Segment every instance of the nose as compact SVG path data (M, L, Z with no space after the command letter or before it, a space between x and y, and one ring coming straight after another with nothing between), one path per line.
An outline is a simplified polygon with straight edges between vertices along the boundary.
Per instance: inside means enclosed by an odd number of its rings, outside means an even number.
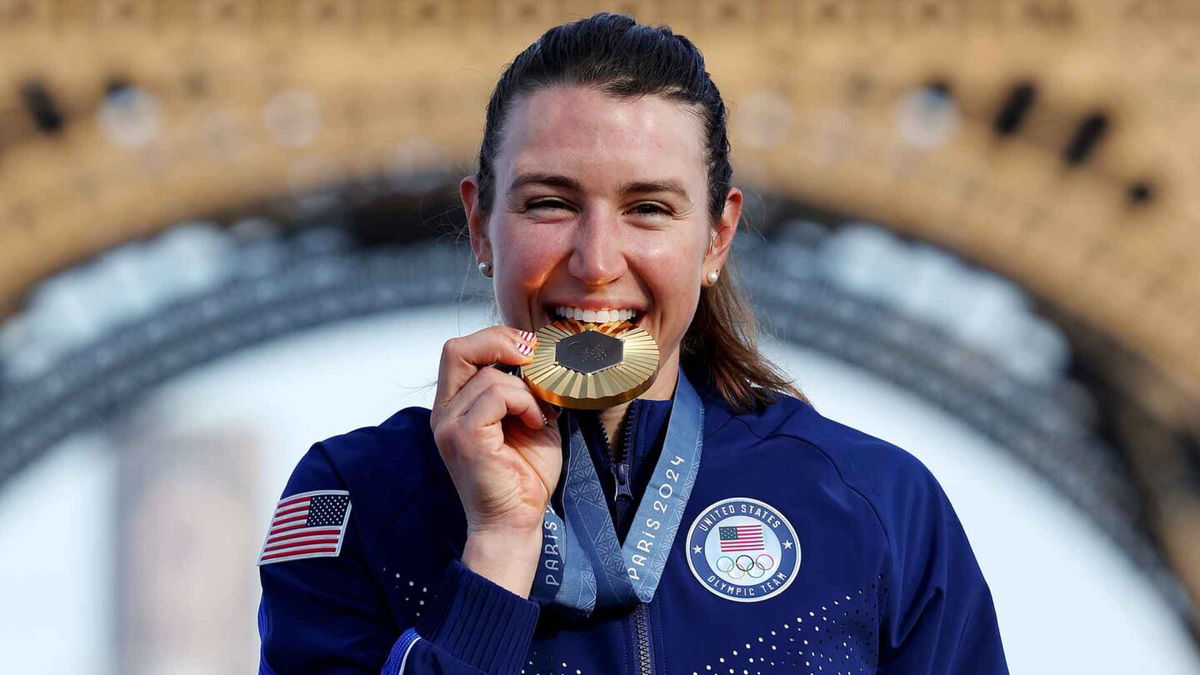
M580 221L576 231L574 245L568 268L571 274L589 286L601 286L612 282L624 274L627 268L619 219L614 215L598 213L594 210Z

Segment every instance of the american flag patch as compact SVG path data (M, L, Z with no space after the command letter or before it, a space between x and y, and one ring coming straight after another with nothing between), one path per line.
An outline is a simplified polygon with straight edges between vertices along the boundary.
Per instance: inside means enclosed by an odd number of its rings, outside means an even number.
M750 525L724 526L719 528L720 548L721 552L762 550L764 547L763 526L760 524Z
M348 491L340 490L324 490L297 494L280 500L275 510L267 536L257 564L261 565L307 558L324 557L335 557L339 555L349 519L351 504Z

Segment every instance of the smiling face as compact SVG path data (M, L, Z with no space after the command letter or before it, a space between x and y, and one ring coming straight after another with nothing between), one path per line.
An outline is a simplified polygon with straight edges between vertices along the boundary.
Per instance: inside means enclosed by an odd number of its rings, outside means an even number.
M660 347L662 373L645 397L668 399L673 391L681 341L694 315L707 273L723 267L740 214L742 194L731 187L722 217L714 224L709 218L705 156L700 119L686 105L653 95L630 99L615 98L591 88L561 86L544 89L513 103L507 115L504 139L493 161L496 191L492 210L485 221L478 209L478 184L473 176L463 180L460 187L477 259L493 262L495 294L505 324L533 330L565 314L597 322L625 318L632 310L635 322L654 336Z

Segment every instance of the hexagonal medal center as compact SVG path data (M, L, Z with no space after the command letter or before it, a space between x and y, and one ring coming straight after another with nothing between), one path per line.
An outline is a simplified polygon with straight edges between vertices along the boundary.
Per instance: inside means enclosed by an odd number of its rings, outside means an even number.
M590 374L619 364L623 358L623 342L619 339L594 330L589 330L560 340L556 346L555 358L560 365L584 374Z

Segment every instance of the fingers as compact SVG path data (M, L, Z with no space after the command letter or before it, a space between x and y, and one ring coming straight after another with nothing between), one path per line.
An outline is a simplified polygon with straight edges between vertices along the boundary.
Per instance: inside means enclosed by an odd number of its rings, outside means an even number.
M493 368L483 368L463 386L455 397L444 405L442 411L442 419L448 422L467 417L474 407L479 406L484 399L498 396L502 401L506 395L532 395L526 383L518 377ZM537 420L536 428L543 426L542 419L545 414L541 406L530 421ZM496 420L487 420L489 424Z
M467 429L478 429L500 423L503 418L510 415L521 419L526 426L532 429L538 429L546 425L548 421L536 399L527 388L510 386L504 383L492 383L477 398L462 418L464 425Z
M453 338L445 343L439 368L438 385L434 403L435 409L454 398L462 387L482 368L494 363L503 363L513 365L524 365L530 362L537 341L534 333L505 326L493 326L463 337Z

